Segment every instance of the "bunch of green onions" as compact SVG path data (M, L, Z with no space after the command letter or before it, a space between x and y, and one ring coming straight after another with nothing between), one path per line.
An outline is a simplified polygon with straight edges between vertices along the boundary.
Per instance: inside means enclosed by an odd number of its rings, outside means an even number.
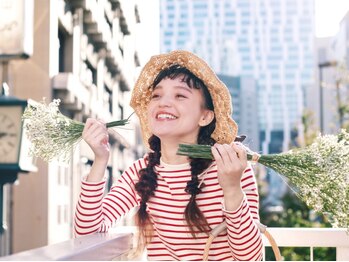
M29 103L23 114L22 118L24 122L24 127L28 138L31 143L30 154L34 156L39 157L45 161L49 162L54 159L65 162L69 161L73 150L78 143L82 138L82 133L85 124L81 122L71 119L61 113L59 109L60 100L55 98L48 106L44 101L37 103ZM123 126L129 123L129 117L126 119L106 123L107 127Z
M308 206L316 211L325 215L334 227L340 227L347 228L349 233L349 133L343 129L338 135L319 135L312 144L306 147L294 149L284 153L274 154L259 155L248 150L248 159L259 163L285 176L295 188L296 193ZM188 156L192 158L198 158L213 159L211 152L211 146L205 145L196 145L180 144L177 154Z

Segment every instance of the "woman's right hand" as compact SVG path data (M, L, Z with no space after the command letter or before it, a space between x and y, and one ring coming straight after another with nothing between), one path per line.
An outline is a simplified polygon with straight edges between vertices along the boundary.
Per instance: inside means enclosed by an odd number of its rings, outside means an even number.
M82 137L85 141L90 147L94 153L95 155L95 161L101 161L107 163L109 156L110 152L109 137L106 125L103 121L91 118L88 118L85 124L85 126L82 133Z

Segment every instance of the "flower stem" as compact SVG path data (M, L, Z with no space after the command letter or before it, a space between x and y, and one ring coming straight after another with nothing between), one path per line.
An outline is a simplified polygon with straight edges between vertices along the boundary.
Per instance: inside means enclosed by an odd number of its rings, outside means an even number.
M189 144L179 144L179 148L177 152L178 155L182 155L191 157L192 158L196 158L213 159L213 156L211 152L211 146L209 145ZM250 160L252 160L252 155L248 153L247 155L247 159Z
M110 122L106 123L106 127L108 128L112 127L121 126L128 124L131 116L135 113L133 112L128 118L120 120Z

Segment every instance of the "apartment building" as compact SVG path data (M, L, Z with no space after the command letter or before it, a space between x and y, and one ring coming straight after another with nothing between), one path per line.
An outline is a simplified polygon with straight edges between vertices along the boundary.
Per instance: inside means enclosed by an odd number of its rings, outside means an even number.
M287 150L292 144L296 135L302 133L301 119L304 109L304 91L314 84L314 0L265 0L257 1L235 0L198 0L194 1L184 0L161 0L161 50L185 49L194 52L206 60L218 74L239 77L248 77L253 79L257 82L258 113L253 116L247 115L241 110L241 117L252 117L252 122L259 121L259 132L260 150L264 153L274 153ZM243 99L251 99L249 96Z
M153 43L152 50L140 44L140 32L147 33L148 37L156 39L158 30L155 23L153 29L142 27L142 13L147 20L148 7L152 7L153 11L158 14L157 0L147 5L137 0L34 0L33 48L33 55L25 60L10 60L9 65L9 82L11 95L24 99L42 101L45 97L47 104L53 99L61 99L60 109L62 113L71 118L84 122L89 117L99 118L106 121L117 120L128 117L133 111L129 106L130 93L140 68L147 57L157 52L157 43ZM8 229L10 240L8 252L14 253L67 240L73 237L72 225L75 205L78 195L81 177L89 172L93 160L93 156L87 145L82 141L76 148L69 163L51 162L47 163L37 158L36 165L39 171L26 174L20 174L18 179L9 192L10 199ZM120 128L110 133L111 155L106 172L109 186L125 167L144 153L136 118L131 118L131 124L126 128ZM7 4L20 4L25 1L16 1Z

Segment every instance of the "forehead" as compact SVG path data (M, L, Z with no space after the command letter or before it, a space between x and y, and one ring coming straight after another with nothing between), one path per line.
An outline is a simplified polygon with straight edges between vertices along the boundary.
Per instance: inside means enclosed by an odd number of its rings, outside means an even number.
M160 81L166 78L174 79L178 79L186 83L189 87L200 88L201 88L202 84L203 84L202 81L193 74L188 70L185 68L171 68L171 67L159 72L159 73L155 78L151 87L158 85Z

